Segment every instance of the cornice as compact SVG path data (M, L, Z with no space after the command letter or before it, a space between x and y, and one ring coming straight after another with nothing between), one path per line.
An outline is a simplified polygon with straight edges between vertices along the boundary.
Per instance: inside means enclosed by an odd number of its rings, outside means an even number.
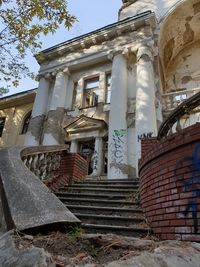
M42 53L42 57L36 58L39 64L41 64L47 61L63 55L69 53L75 52L84 49L88 48L95 45L100 44L106 41L112 40L117 37L125 34L126 33L135 31L140 28L145 26L149 26L155 30L156 24L156 20L155 15L151 11L147 11L136 16L131 17L113 24L107 26L92 32L73 39L57 45L48 49L41 51L40 56Z

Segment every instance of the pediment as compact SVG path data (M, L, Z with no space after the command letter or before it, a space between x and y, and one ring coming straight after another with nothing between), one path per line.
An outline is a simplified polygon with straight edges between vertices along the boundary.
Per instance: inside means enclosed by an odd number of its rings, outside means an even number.
M92 118L88 117L84 115L81 115L78 119L68 125L64 127L64 129L68 134L72 134L82 132L86 132L90 131L99 130L106 128L107 128L107 125L105 121L103 120Z

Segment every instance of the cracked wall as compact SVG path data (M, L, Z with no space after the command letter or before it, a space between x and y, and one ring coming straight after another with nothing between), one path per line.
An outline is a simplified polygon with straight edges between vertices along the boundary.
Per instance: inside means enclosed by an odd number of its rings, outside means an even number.
M179 54L171 63L168 67L168 70L166 74L166 92L173 91L190 89L195 88L199 88L200 86L200 41L188 46L184 49Z

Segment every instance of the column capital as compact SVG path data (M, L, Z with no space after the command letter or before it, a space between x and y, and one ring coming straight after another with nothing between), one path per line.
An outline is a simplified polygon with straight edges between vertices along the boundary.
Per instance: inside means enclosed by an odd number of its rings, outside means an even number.
M137 62L141 60L143 60L145 62L153 61L153 51L152 47L146 46L148 45L140 44L142 45L138 47L137 52Z
M70 72L68 67L63 67L65 68L59 68L53 71L55 72L52 72L52 75L56 77L56 76L61 75L70 75Z
M36 78L37 81L40 81L41 79L50 80L52 79L52 77L51 73L43 73L41 74L39 73Z
M114 50L109 52L107 58L108 56L108 59L112 61L115 56L120 55L124 56L127 60L131 54L136 54L136 52L135 48L131 47L132 46L128 46L126 47L125 47L117 49Z

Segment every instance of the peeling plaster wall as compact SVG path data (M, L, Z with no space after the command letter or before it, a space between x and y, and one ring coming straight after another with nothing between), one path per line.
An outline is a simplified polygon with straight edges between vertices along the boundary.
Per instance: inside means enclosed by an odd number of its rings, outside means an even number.
M44 129L44 136L46 136L45 141L44 143L43 141L43 145L51 145L64 144L64 139L63 126L62 124L65 110L63 109L65 108L56 108L58 109L49 111L47 118L45 122Z
M24 141L25 135L21 135L23 124L24 119L28 112L32 110L33 103L21 106L11 107L6 109L0 110L0 116L2 117L6 117L5 125L3 131L2 137L0 139L0 147L18 146L23 145Z
M193 44L191 45L182 50L178 55L168 67L166 74L166 92L170 91L181 90L196 88L200 88L200 41Z
M163 68L164 72L168 67L172 60L187 46L196 42L200 39L200 29L199 25L200 15L200 0L188 0L186 1L181 1L182 4L178 5L176 9L171 13L169 15L160 25L159 48L159 53Z

